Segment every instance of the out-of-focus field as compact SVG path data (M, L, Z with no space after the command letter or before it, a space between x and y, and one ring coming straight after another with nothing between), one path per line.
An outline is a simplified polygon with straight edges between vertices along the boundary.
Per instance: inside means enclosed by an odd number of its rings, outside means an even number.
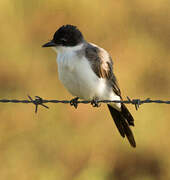
M56 60L56 54L50 49L44 49L40 46L49 40L58 27L64 24L73 24L78 26L87 40L97 44L109 51L113 58L115 71L124 97L161 99L166 100L170 99L170 0L146 1L139 0L125 1L121 0L117 1L82 0L78 1L64 0L31 0L27 1L19 0L0 0L0 98L19 99L25 99L28 93L33 96L37 95L46 99L71 99L72 97L58 80ZM163 180L170 179L170 105L156 104L142 105L137 112L133 106L127 105L135 119L135 126L133 130L137 143L137 149L131 148L126 139L121 138L105 105L98 108L93 108L89 105L79 105L78 109L62 104L49 104L49 110L40 107L38 114L34 114L34 106L22 104L4 104L0 103L0 180L126 180Z

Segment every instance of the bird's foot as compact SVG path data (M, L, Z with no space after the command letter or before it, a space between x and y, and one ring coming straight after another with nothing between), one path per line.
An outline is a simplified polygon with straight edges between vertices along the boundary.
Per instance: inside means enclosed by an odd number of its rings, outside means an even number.
M71 100L70 101L70 105L75 107L77 110L78 105L78 101L79 97L76 97Z
M94 107L100 107L102 105L98 102L98 98L94 98L91 102L91 105Z

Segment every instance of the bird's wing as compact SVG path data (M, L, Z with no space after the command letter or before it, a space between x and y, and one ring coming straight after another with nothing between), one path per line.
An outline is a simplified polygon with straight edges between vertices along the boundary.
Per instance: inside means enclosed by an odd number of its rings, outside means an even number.
M111 86L116 95L117 95L122 99L120 90L115 76L112 69L113 63L111 58L107 52L103 49L92 44L90 44L86 47L85 52L86 58L88 59L92 68L96 75L100 78L104 78L108 80L108 82ZM111 104L108 104L108 107L115 123L122 137L126 137L124 136L126 135L130 143L133 147L136 147L136 143L132 132L129 126L131 125L134 126L134 120L132 116L124 104L122 102L121 106L121 110L119 111L112 107Z
M111 58L109 54L103 49L97 46L92 44L88 44L88 45L85 49L85 55L86 57L89 61L92 68L96 75L100 78L106 78L112 87L114 92L119 96L121 97L121 92L118 85L116 78L113 72L113 63Z

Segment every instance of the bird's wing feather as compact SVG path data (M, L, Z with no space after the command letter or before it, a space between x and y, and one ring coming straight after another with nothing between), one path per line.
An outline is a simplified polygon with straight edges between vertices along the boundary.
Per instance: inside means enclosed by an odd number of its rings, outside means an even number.
M85 55L86 57L89 61L92 68L96 75L100 78L106 78L112 87L114 92L119 96L121 97L121 93L115 76L113 72L113 63L111 58L109 54L103 49L99 47L92 44L88 44L88 45L85 49Z

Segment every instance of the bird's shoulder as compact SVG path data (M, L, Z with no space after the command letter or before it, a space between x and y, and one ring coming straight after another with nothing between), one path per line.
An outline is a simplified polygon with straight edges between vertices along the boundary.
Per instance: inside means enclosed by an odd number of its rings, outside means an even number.
M109 73L111 73L113 64L113 62L108 52L102 48L94 44L90 43L86 45L85 50L85 55L86 57L89 61L94 71L97 75L98 77L102 77L104 78L109 77Z

